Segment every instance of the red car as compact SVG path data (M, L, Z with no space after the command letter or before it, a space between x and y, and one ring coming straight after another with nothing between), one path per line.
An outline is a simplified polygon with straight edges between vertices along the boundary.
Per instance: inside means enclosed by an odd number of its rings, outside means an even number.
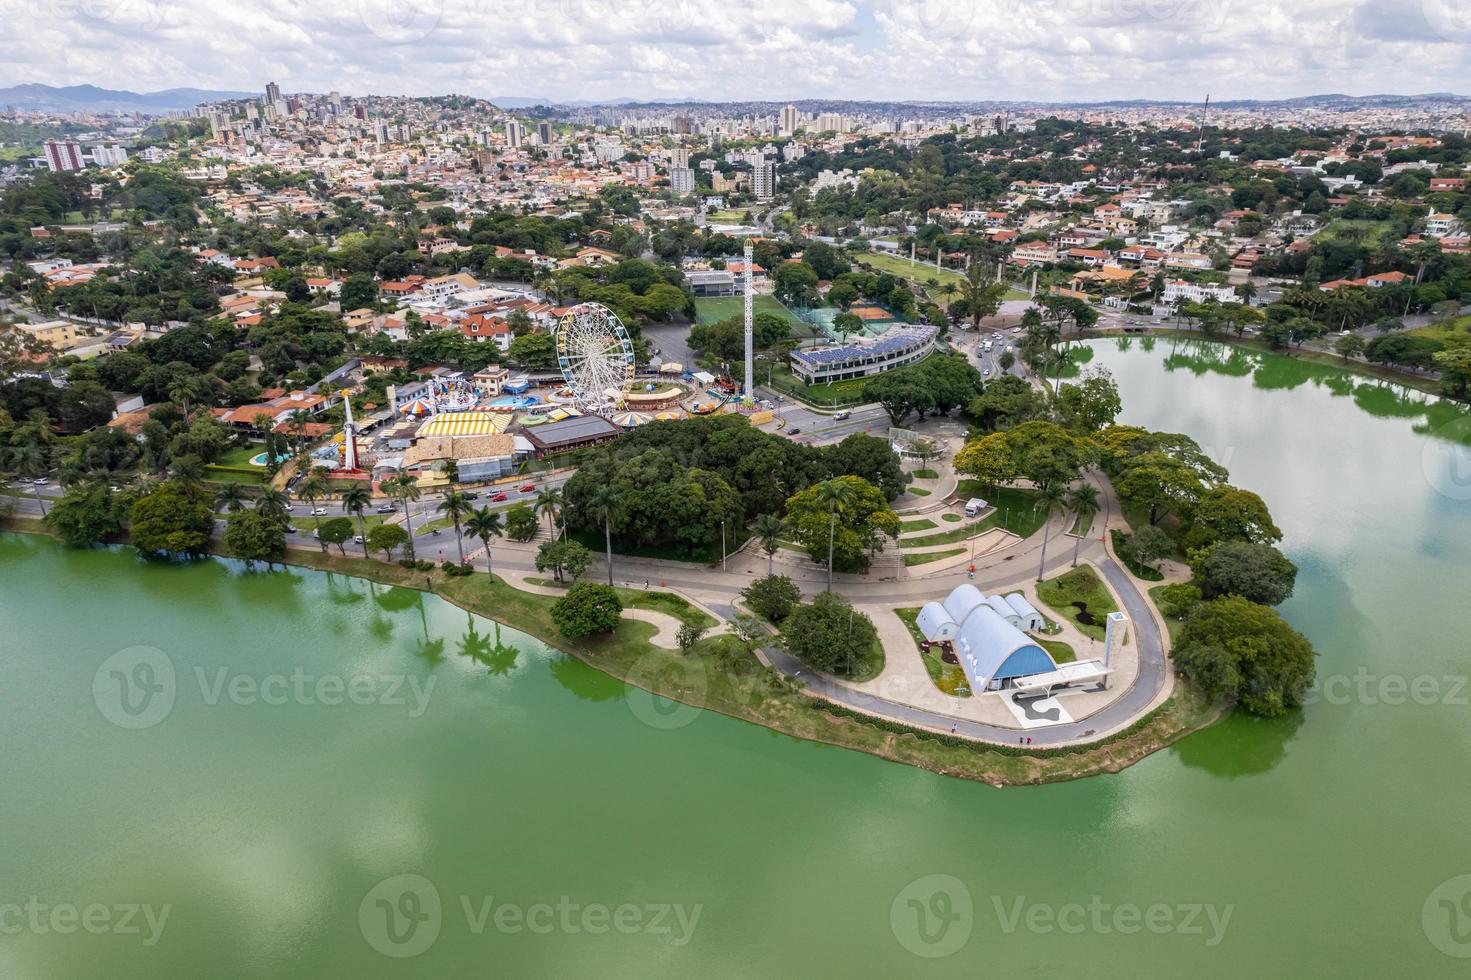
M524 493L530 493L535 492L537 486L533 483L526 483L519 487L519 492Z
M492 502L504 502L508 500L508 495L504 492L498 492L490 498Z

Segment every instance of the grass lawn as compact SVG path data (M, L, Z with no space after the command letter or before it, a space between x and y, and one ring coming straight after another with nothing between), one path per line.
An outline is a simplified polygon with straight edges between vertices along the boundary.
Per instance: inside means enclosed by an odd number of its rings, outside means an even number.
M1070 532L1071 533L1078 536L1086 537L1091 529L1095 515L1089 512L1074 519Z
M717 620L691 604L681 596L674 593L614 587L623 608L635 608L667 614L683 622L710 629L719 624ZM549 588L564 589L569 586L551 579L527 578L528 583Z
M933 521L926 519L916 519L901 522L900 527L901 533L914 532L928 530L938 527Z
M963 548L957 548L934 552L908 554L903 557L905 565L911 567L926 564L964 554L967 549Z
M930 469L921 469L912 471L911 476L915 479L934 480L939 479L939 473Z
M250 460L264 451L262 446L247 445L229 449L225 452L215 461L215 465L244 467L251 465ZM263 467L257 467L262 473L266 472Z
M212 465L204 466L205 481L213 483L237 483L252 486L262 485L266 479L266 472L262 468L258 474L220 468Z
M1037 593L1042 602L1058 614L1071 622L1084 634L1098 640L1104 639L1107 614L1117 610L1117 606L1093 569L1085 564L1037 585ZM1081 609L1073 603L1082 603L1087 609Z
M1077 658L1073 648L1065 642L1056 640L1048 640L1033 636L1033 640L1050 654L1055 663L1061 664L1074 662Z
M913 538L901 539L900 544L902 548L920 548L961 542L968 540L987 529L986 522L982 520L958 528Z
M897 608L895 612L908 629L929 675L938 689L947 694L958 697L970 697L971 693L961 665L946 663L942 658L937 645L926 651L924 638L917 626L918 607Z
M989 502L996 510L981 522L986 527L1001 527L1024 538L1029 537L1042 528L1043 516L1035 507L1036 495L1035 491L1009 487L993 490L974 480L961 480L957 488L957 496L962 502L976 496Z
M927 497L932 495L932 491L926 489L910 487L906 491L908 494L919 497Z
M770 365L769 385L777 390L819 407L836 407L859 404L863 401L863 389L868 379L857 378L828 384L808 385L793 375L786 363Z
M947 522L953 523L957 523L964 519L961 515L949 513L942 514L942 519Z
M697 321L701 324L710 324L736 316L742 315L744 310L744 300L742 296L700 298L695 300ZM805 322L773 296L761 294L753 298L754 313L767 312L781 316L794 324L801 324L805 326Z
M746 214L750 213L753 220L756 212L754 208L750 211L742 209L725 209L707 213L707 219L710 223L719 224L741 224L746 222Z

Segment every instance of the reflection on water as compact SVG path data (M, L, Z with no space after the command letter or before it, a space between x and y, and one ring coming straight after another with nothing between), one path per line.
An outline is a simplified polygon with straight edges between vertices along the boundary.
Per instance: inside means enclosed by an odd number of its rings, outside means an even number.
M1292 711L1280 717L1268 719L1248 716L1239 712L1210 728L1175 743L1169 750L1182 765L1225 779L1259 775L1272 769L1287 757L1287 745L1296 737L1304 719L1303 711Z
M1251 377L1254 387L1265 390L1292 390L1309 383L1338 397L1351 397L1356 405L1370 415L1382 418L1422 419L1414 431L1471 445L1471 426L1458 424L1471 417L1468 407L1455 401L1380 379L1360 377L1334 365L1283 355L1266 356L1227 344L1173 338L1162 364L1168 372L1187 371L1197 376L1212 374L1234 377ZM1120 343L1120 352L1129 349Z

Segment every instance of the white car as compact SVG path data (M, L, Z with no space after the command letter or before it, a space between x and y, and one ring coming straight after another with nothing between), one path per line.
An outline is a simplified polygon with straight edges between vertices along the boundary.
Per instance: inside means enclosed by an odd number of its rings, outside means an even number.
M311 516L326 516L328 512L326 508L322 507L316 507L311 510Z

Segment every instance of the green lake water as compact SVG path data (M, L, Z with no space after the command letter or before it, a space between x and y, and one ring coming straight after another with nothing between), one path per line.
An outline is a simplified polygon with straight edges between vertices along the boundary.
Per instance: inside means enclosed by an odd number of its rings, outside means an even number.
M300 570L251 574L220 560L180 566L141 563L126 551L69 552L39 538L0 539L0 977L797 976L1464 976L1471 947L1471 863L1470 692L1471 422L1430 399L1295 361L1138 340L1094 344L1091 363L1114 371L1126 405L1123 421L1191 434L1272 507L1302 574L1284 614L1316 643L1327 688L1302 713L1276 721L1233 718L1119 774L1048 787L998 790L799 741L712 714L675 729L645 722L663 716L615 682L522 635L417 594Z

